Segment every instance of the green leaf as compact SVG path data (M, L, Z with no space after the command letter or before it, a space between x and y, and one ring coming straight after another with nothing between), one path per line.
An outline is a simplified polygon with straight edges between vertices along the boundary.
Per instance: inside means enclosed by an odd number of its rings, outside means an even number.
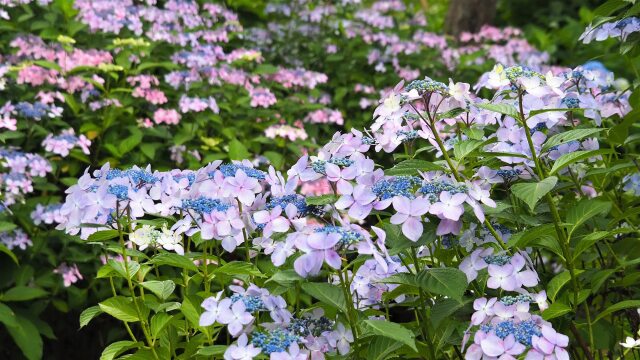
M562 288L564 286L570 281L570 274L568 270L565 270L557 275L551 280L549 282L547 286L547 296L551 301L555 301L556 298L559 292Z
M171 253L163 253L155 256L151 259L151 263L159 266L164 265L172 266L189 270L195 272L199 270L192 261L186 257L177 254Z
M250 154L245 145L236 139L233 139L229 144L229 151L228 155L231 160L240 160L245 159L250 157Z
M103 351L101 355L100 360L112 360L124 352L131 349L139 347L139 343L132 341L119 341L114 343L113 343L106 347Z
M141 320L139 317L132 299L126 297L120 296L115 296L104 301L99 304L100 309L104 312L114 317L119 320L127 322L136 322Z
M454 154L455 158L459 161L461 160L482 146L486 142L482 141L470 139L461 141L454 144Z
M417 351L414 333L400 324L383 320L364 320L362 323L365 330L370 333L388 338L404 344Z
M150 291L163 300L165 300L172 294L175 289L175 283L171 280L160 281L154 280L146 281L139 284Z
M335 203L338 199L337 195L331 194L326 194L324 195L307 197L306 196L305 201L307 205L312 205L321 206Z
M119 142L118 146L118 150L121 154L125 156L139 145L142 141L143 136L141 132L137 131L128 137Z
M214 273L219 274L223 274L231 276L242 275L249 275L259 277L265 277L265 275L251 263L239 261L233 261L223 265L215 270Z
M273 275L271 277L267 282L271 282L272 281L284 286L289 287L294 283L305 279L300 276L292 269L285 270L279 271Z
M511 190L514 195L526 203L533 212L535 206L540 199L554 188L556 184L558 179L552 176L541 181L537 183L521 183L515 184L511 186Z
M594 157L605 154L609 154L613 151L609 149L600 149L598 150L585 150L577 151L565 154L559 157L554 163L552 168L549 173L551 175L555 174L560 170L578 161L589 158Z
M46 296L48 292L40 288L23 286L17 286L10 289L1 296L0 299L3 301L27 301Z
M551 237L555 243L556 236L554 224L545 224L530 228L518 233L514 234L509 240L507 244L510 248L524 249L526 247L530 246L530 244L544 237Z
M412 175L418 175L418 171L444 171L444 168L438 165L428 161L416 159L411 159L400 162L390 169L385 170L385 175L393 176Z
M367 351L367 359L376 360L383 360L391 358L391 354L402 346L402 343L395 340L391 338L383 336L375 336L372 340L368 342Z
M117 230L103 230L94 233L90 235L87 239L88 242L100 242L112 239L119 237L119 234Z
M625 300L610 306L598 315L593 322L597 322L601 319L610 314L614 312L630 308L640 308L640 300Z
M80 315L79 320L80 318L80 329L89 324L90 321L97 316L103 313L103 312L98 305L87 308Z
M4 232L8 232L16 228L17 225L13 223L10 222L0 221L0 233Z
M466 276L461 270L454 268L432 268L422 270L417 276L417 280L422 288L430 292L446 296L457 300L461 300L463 295L466 290L468 284Z
M303 291L325 304L333 307L346 313L347 305L343 292L338 286L327 283L302 283L301 287Z
M125 269L125 263L121 261L116 261L110 258L107 263L111 268L123 278L127 279L127 271L128 273L128 279L132 279L136 273L140 270L140 265L138 262L131 260L127 261L127 265Z
M0 251L1 253L5 253L7 255L17 264L19 263L17 258L13 252L5 245L4 244L0 244Z
M495 112L502 114L507 115L515 119L520 119L520 115L518 111L514 106L507 104L502 104L480 103L475 103L474 105L479 108Z
M610 233L606 231L597 231L592 233L588 234L580 239L577 243L572 253L574 261L578 259L580 254L593 246L594 244L610 235Z
M585 199L580 201L570 209L568 210L566 222L570 224L569 231L570 234L587 221L597 215L609 212L612 206L610 202L593 199Z
M16 315L10 307L2 303L0 303L0 323L4 323L3 324L8 327L18 326L17 317Z
M225 345L211 345L199 349L196 353L197 355L206 356L218 356L218 357L223 355L227 348L227 346Z
M151 319L151 327L150 325L151 332L154 338L158 338L163 329L169 324L172 319L172 316L164 312L161 312L154 315Z
M17 315L16 318L16 326L7 327L7 330L26 358L29 360L40 360L43 355L43 342L37 327L33 322L23 316Z
M567 130L569 131L559 133L549 138L544 144L542 148L542 152L546 151L552 147L556 146L572 141L581 139L585 137L590 136L604 130L605 129L599 128L587 128L585 129L581 129Z
M543 319L548 321L549 320L563 315L572 311L571 307L563 303L558 301L553 303L547 309L543 311L542 315Z
M434 328L438 328L443 321L452 315L457 311L470 302L468 301L463 301L461 302L457 300L449 298L445 298L436 301L432 307L431 316L430 318Z

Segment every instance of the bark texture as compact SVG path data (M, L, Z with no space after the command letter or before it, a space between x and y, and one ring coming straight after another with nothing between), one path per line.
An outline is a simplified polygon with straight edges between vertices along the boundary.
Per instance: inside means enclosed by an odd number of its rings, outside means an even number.
M445 32L456 37L463 32L477 32L484 24L492 24L495 17L497 0L450 0L449 7L445 23Z

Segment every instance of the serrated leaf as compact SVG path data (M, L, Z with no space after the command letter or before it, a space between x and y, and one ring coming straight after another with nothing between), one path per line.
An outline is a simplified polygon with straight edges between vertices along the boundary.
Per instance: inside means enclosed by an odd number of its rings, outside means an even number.
M495 112L502 114L507 115L515 119L519 119L520 115L518 111L514 106L507 104L502 104L480 103L475 103L474 105L479 108Z
M418 175L418 171L444 171L445 169L438 165L428 161L416 159L408 159L410 160L405 160L397 164L390 169L385 170L385 175L393 176L414 175Z
M324 304L334 307L341 311L346 313L347 305L343 292L338 286L327 283L301 283L301 289Z
M537 183L521 183L515 184L511 186L511 192L517 197L526 203L533 212L535 206L540 199L554 188L556 184L558 179L552 176L541 181Z
M172 316L164 312L161 312L154 315L151 319L151 327L150 325L151 333L154 338L158 338L163 329L169 324L172 319Z
M365 330L373 334L386 337L406 345L416 351L415 336L413 332L400 324L383 320L364 320L362 323Z
M140 321L140 317L139 317L132 299L126 297L120 296L116 296L111 298L107 299L99 304L99 308L104 312L110 315L119 320L127 322L135 322Z
M98 305L87 308L80 315L79 319L80 325L80 329L89 324L90 321L97 316L103 313L103 312Z
M259 277L266 277L259 269L257 269L254 265L250 263L239 261L233 261L223 265L215 270L214 269L214 273L219 274L223 274L231 276L240 275L249 275Z
M461 270L454 268L432 268L422 270L417 276L417 283L424 289L430 292L446 296L457 300L461 300L463 295L466 290L468 284L466 275Z
M127 280L127 276L130 280L140 269L140 265L138 262L131 260L127 261L127 265L125 269L125 263L122 261L117 261L113 259L109 259L107 262L111 269L115 271L119 275Z
M601 128L588 128L586 129L575 129L562 132L551 137L543 144L542 151L544 152L552 147L556 146L572 141L578 140L605 130Z
M151 291L157 296L163 300L165 300L172 294L175 289L175 283L171 280L159 281L155 280L151 280L140 283L141 286Z
M195 264L191 260L186 257L177 254L171 253L163 253L155 256L150 260L151 263L157 265L165 265L172 266L189 270L195 272L199 271Z
M579 202L570 209L568 210L566 222L570 224L569 229L570 234L587 221L597 215L609 212L612 206L610 202L593 199L584 199Z
M482 141L470 139L461 141L454 144L454 154L455 158L459 161L461 160L482 146L485 143Z
M578 161L593 157L599 156L604 154L608 154L613 151L609 149L600 149L598 150L585 150L577 151L565 154L559 157L554 163L549 173L551 175L555 174L560 170Z

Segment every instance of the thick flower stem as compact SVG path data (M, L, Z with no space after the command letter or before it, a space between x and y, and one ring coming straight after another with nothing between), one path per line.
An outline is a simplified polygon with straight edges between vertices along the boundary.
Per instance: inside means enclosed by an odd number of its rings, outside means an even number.
M347 312L346 316L353 333L354 339L354 354L356 359L359 358L359 353L360 349L359 344L359 332L357 326L357 316L353 312L353 300L349 289L349 285L346 280L347 278L347 274L342 272L347 270L345 269L337 271L345 299Z
M122 229L122 226L118 218L116 222L122 253L123 261L127 284L132 298L134 307L136 311L138 317L141 323L141 327L147 343L155 359L160 360L155 350L154 343L151 338L146 319L143 319L137 300L135 293L135 289L131 280L131 275L129 271L127 254L124 239L124 233Z
M578 305L579 284L578 286L571 252L569 246L569 239L561 225L562 221L557 208L550 194L548 192L544 197L549 207L554 223L555 230L558 236L559 244L561 247L566 266L569 272L573 289L573 307L577 309ZM545 179L548 175L536 153L535 147L532 140L531 133L526 121L523 104L523 93L520 89L518 92L518 102L520 119L526 136L527 142L531 152L531 156L535 166L538 175L541 181ZM588 320L588 327L591 341L593 339L592 330L592 324ZM589 312L588 305L589 304L585 303L586 312ZM590 350L584 353L591 355ZM589 344L593 348L593 341Z

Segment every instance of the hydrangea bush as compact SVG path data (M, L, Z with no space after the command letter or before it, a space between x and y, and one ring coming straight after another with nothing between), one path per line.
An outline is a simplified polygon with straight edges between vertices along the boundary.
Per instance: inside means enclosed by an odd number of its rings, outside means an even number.
M637 246L637 199L640 183L636 138L639 93L596 61L571 69L547 66L548 55L533 48L518 29L489 27L453 40L435 32L418 5L392 0L359 3L270 2L253 15L218 4L183 1L0 1L0 89L5 96L0 111L0 250L4 255L0 288L1 355L13 356L17 347L27 359L47 358L47 349L80 311L80 327L100 328L96 341L104 358L223 358L227 359L416 358L512 359L621 358L638 355ZM636 57L637 7L611 2L594 11L600 16L581 38L585 42L618 38L624 57Z
M84 311L80 319L83 326L103 312L122 321L130 339L114 342L104 350L110 354L134 353L143 358L221 356L226 359L382 358L548 359L593 358L599 353L622 354L617 342L636 331L637 307L635 289L624 286L635 280L637 213L625 211L638 201L628 185L638 168L632 155L624 152L625 131L623 118L637 114L630 108L628 91L614 90L612 74L599 68L581 67L543 74L526 67L497 65L475 85L494 95L485 99L470 92L470 84L422 79L398 85L381 100L369 128L337 134L313 156L304 155L285 174L273 167L261 171L248 160L233 162L215 161L197 170L153 171L151 167L120 170L108 166L86 173L67 192L60 227L102 249L109 259L97 274L111 283L113 296ZM369 156L370 151L393 155L393 166L381 169ZM322 194L305 192L305 184L324 182Z

